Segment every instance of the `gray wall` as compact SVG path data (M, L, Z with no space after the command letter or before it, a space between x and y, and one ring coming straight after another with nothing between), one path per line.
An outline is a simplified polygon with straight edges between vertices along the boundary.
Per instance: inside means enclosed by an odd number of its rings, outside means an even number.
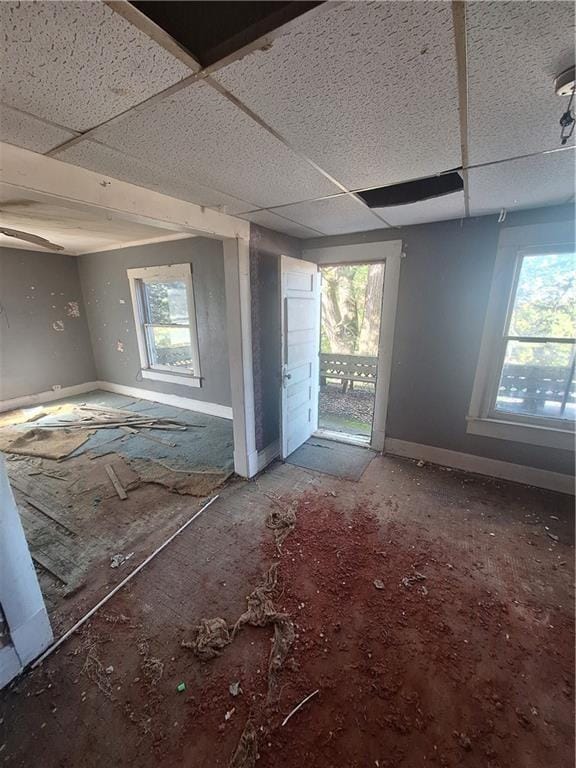
M558 241L574 241L574 210L571 205L521 212L510 215L501 226L493 216L371 232L359 235L322 238L306 241L306 249L336 245L402 239L407 258L402 261L394 344L390 395L386 433L387 437L444 448L568 474L573 474L574 456L573 452L466 434L466 421L475 373L500 229L541 224L542 240L548 240L551 223Z
M282 254L297 258L301 257L301 241L265 228L250 224L250 274L251 290L253 366L256 425L256 449L261 450L279 438L280 432L281 343L280 314L280 268L279 259Z
M21 249L0 248L0 401L46 391L57 385L64 387L94 381L96 377L94 362L81 291L76 257L49 252L38 252ZM55 330L55 325L63 330Z
M78 257L80 273L98 380L230 406L231 399L227 336L223 245L219 240L196 237L175 241L122 249ZM192 263L201 367L203 380L202 387L197 388L140 379L140 363L128 278L126 272L128 268L165 265L177 263ZM118 348L118 341L122 346L122 352Z

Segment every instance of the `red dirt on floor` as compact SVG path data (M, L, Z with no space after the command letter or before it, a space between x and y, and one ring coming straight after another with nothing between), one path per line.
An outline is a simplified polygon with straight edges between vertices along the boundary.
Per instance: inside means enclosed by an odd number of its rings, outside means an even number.
M529 599L507 583L494 592L473 552L463 548L455 563L447 539L424 532L414 520L383 522L367 501L350 506L329 493L311 491L297 497L297 524L278 554L270 530L260 525L264 565L279 561L275 606L295 619L296 640L278 677L278 701L267 700L267 673L273 628L243 628L219 658L202 663L180 645L199 616L182 609L182 623L152 635L137 585L120 593L50 664L29 676L11 696L11 746L18 750L3 753L10 765L28 765L50 754L49 765L64 768L105 764L145 768L211 768L227 766L249 717L258 729L258 768L421 768L429 765L444 768L563 768L572 764L574 736L573 717L573 618L565 609ZM85 666L91 636L97 640L96 654L114 665L114 686L108 696L87 676ZM238 575L248 594L260 582L249 559L239 574L227 573L228 589ZM165 661L161 683L155 685L148 657L160 657ZM77 729L66 728L63 712L72 704L81 719ZM282 720L303 698L318 689L319 693L282 726ZM227 688L235 679L241 682L242 694L232 698ZM54 729L49 753L40 749L50 727ZM175 685L184 678L187 690L178 695ZM236 603L239 614L225 616L232 623L245 607Z
M546 610L523 602L503 602L498 596L478 587L474 563L449 563L440 543L420 538L415 528L394 523L382 526L366 506L360 506L348 517L337 511L331 497L308 494L298 499L297 526L281 548L277 608L294 617L297 638L279 679L280 699L277 704L266 703L267 646L260 645L259 674L243 681L243 695L235 700L237 737L249 715L258 729L261 768L326 768L334 766L394 768L424 766L487 768L569 766L573 741L573 626L571 617L555 609ZM220 701L232 675L228 667L237 657L239 636L218 661L219 668L199 697L206 703L199 712L208 750L214 735L223 732L222 711L231 701ZM162 765L210 766L209 754L195 744L188 757L164 754ZM282 727L281 722L296 704L318 688L319 693ZM263 545L268 563L279 557L269 535ZM402 579L418 574L426 577L404 586ZM250 631L271 637L271 628Z

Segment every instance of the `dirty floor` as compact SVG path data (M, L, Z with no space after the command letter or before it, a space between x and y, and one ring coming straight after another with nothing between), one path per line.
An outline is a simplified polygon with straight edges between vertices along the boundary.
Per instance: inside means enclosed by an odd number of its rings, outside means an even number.
M286 464L276 464L254 482L224 488L220 498L48 660L0 694L0 763L12 766L55 768L114 766L211 768L254 765L253 738L244 738L245 762L234 756L242 733L257 738L258 766L292 768L420 768L427 765L449 768L564 768L572 763L574 744L574 532L573 498L390 457L375 457L357 484ZM231 628L246 608L246 597L262 582L272 563L277 563L277 586L267 597L293 622L294 640L269 684L272 626L243 626L215 659L201 661L189 646L201 619L223 618ZM295 511L296 523L279 550L267 522L271 511ZM311 694L315 695L281 725L297 704Z
M42 435L63 433L62 425L83 417L99 417L97 408L112 409L152 419L172 419L185 426L174 429L160 421L161 429L109 428L93 430L88 439L68 456L59 460L11 453L9 440L5 444L7 470L56 635L61 634L125 576L126 569L141 561L183 523L233 471L232 421L99 390L34 408L0 415L0 439L8 433L21 435L33 430ZM106 471L110 466L128 495L124 501L119 497ZM182 479L195 481L193 487L182 487ZM181 484L171 489L170 480ZM111 567L123 561L123 566Z

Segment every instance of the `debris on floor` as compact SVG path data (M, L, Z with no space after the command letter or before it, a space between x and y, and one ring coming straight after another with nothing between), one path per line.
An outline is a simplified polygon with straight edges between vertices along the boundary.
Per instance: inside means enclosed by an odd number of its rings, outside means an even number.
M194 630L194 638L190 641L182 641L182 647L191 649L197 657L203 660L210 660L221 654L223 648L227 646L231 641L230 635L226 621L219 617L211 619L202 618Z
M2 448L4 452L18 455L39 457L56 460L65 458L85 443L95 431L87 429L81 434L71 430L65 429L60 430L42 429L38 427L18 434L12 433Z
M241 735L238 745L230 762L228 768L254 768L254 767L259 756L258 751L257 734L255 726L252 720L248 720Z
M278 507L270 511L266 519L266 526L274 531L275 540L278 551L281 552L281 547L283 542L293 529L296 521L295 510L295 504L288 505L273 496L266 494L274 503Z

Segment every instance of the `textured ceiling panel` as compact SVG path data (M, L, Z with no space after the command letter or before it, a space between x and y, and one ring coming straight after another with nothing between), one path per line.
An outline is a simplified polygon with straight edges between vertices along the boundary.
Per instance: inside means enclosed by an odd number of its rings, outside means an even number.
M301 224L317 230L327 235L341 234L385 228L386 224L378 219L366 206L347 195L280 207L276 212Z
M406 205L375 209L384 219L394 226L404 226L429 222L460 218L465 216L464 197L463 191Z
M63 246L66 253L74 254L107 249L147 240L171 237L174 234L163 229L143 224L115 219L103 213L90 213L86 211L50 203L26 197L26 193L19 190L15 192L9 185L0 185L0 225L43 237L56 244ZM10 237L0 235L0 244L8 247L30 249L43 252L44 248Z
M190 69L101 2L20 2L2 1L0 5L0 61L2 72L0 83L0 98L5 103L68 127L82 131L102 122L177 82L191 73Z
M574 194L576 151L569 150L495 165L469 171L470 215L479 215L497 212L502 208L510 209L529 208L565 202Z
M138 160L95 142L85 140L59 152L54 157L58 160L75 165L177 198L213 208L220 208L223 212L234 214L252 209L253 205L195 183L189 174L175 174L158 168L145 160Z
M0 140L27 149L40 153L44 153L73 138L77 134L55 125L48 124L30 115L0 104Z
M268 207L333 193L339 189L216 90L205 83L197 83L157 103L121 118L95 132L94 137L106 144L164 169L181 181L191 176L198 182L212 188L221 189L231 196L252 202L251 208Z
M311 16L304 15L292 25L287 33L273 42L270 50L254 52L214 74L216 79L289 141L350 189L381 185L432 174L461 165L457 84L454 38L450 2L357 2L332 5L328 3Z
M320 236L322 233L297 224L290 221L269 211L262 210L239 216L261 226L299 238L311 238Z
M554 78L574 62L574 4L570 2L510 2L499 0L495 2L474 2L466 4L468 59L469 155L471 163L503 159L559 146L559 119L569 100L555 95Z

